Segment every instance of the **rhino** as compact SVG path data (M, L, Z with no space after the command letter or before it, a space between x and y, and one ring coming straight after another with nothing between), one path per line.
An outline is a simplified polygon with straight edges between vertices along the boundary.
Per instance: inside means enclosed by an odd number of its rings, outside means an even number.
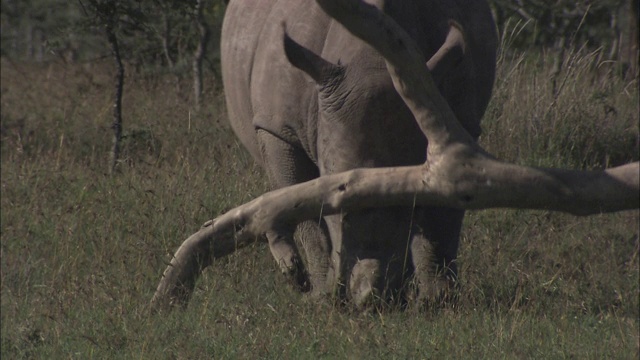
M221 47L222 75L230 124L243 145L264 169L273 188L280 188L352 169L423 164L426 159L427 141L407 107L394 88L384 60L378 53L331 18L312 0L233 0L228 4L222 28ZM458 277L456 261L464 209L415 207L389 207L323 216L297 224L284 224L266 233L270 251L282 270L300 290L316 295L337 294L360 305L374 299L401 298L409 287L422 299L441 298L457 285ZM461 124L476 139L481 134L480 122L490 99L495 74L497 43L496 28L488 4L482 0L366 0L390 16L415 40L440 91ZM298 237L306 259L304 263L293 234Z

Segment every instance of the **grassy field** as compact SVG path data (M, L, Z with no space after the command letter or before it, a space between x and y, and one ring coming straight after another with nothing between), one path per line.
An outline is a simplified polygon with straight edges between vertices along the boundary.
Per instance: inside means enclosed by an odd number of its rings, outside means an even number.
M216 263L204 274L188 309L158 316L148 315L148 304L170 256L181 242L207 220L266 191L265 178L229 130L220 90L208 90L208 105L198 116L189 110L191 87L172 76L127 76L124 105L125 144L119 174L107 176L111 131L111 64L71 65L29 65L2 60L1 69L1 359L38 358L137 358L141 359L256 358L301 359L332 358L442 358L637 359L639 355L639 211L582 218L540 211L495 210L470 212L466 219L460 253L462 286L457 307L427 311L393 309L379 313L363 313L337 305L309 301L286 285L264 244L256 244ZM623 80L600 67L597 75L592 66L596 53L571 54L559 78L559 92L553 95L550 83L550 60L540 54L502 56L494 99L484 121L483 146L501 158L530 165L594 168L638 160L638 82Z

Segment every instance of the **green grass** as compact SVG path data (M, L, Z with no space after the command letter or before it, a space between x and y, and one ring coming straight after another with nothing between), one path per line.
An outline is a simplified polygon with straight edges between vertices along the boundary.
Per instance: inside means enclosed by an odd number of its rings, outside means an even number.
M539 211L494 210L470 212L465 223L460 256L462 284L458 306L439 310L395 309L378 313L362 313L336 304L311 302L287 286L264 244L257 244L218 261L205 272L187 309L160 316L148 315L148 304L172 251L205 221L266 191L265 174L255 166L227 126L221 93L212 90L207 93L209 106L198 115L190 111L190 83L170 77L129 76L125 87L124 122L126 137L120 173L113 177L106 176L111 136L111 81L109 64L34 66L3 61L1 111L1 358L140 358L144 359L251 358L329 359L340 358L538 358L639 358L639 268L638 211L581 218ZM638 159L638 82L625 82L613 75L595 76L587 65L567 67L563 88L555 99L548 87L549 62L544 56L502 58L494 100L485 119L481 144L501 158L528 165L594 168ZM587 63L589 53L575 56L573 64Z
M637 161L640 148L640 138L638 134L638 81L622 81L615 73L615 66L605 63L598 63L600 52L588 52L581 50L567 53L562 66L563 71L557 75L557 88L555 94L552 84L554 54L536 53L500 54L497 78L492 101L484 118L481 142L486 148L500 158L528 165L556 167L588 168L619 165L631 161Z

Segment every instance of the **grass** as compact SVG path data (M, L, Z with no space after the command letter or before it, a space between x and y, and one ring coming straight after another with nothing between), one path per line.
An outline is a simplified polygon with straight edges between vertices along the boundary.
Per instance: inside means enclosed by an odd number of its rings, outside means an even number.
M163 359L230 358L471 358L639 358L639 266L638 211L581 218L542 211L493 210L470 212L466 219L460 253L462 287L458 306L435 311L397 310L365 314L333 304L310 302L287 286L264 244L257 244L215 263L204 275L187 310L151 317L146 308L168 259L181 241L208 219L267 190L264 173L253 164L228 127L220 91L208 91L208 105L199 115L190 111L189 82L169 77L128 76L125 90L124 119L126 138L119 175L107 177L112 87L109 64L75 65L50 64L43 66L14 63L2 59L1 110L1 358L159 358ZM592 168L638 160L638 82L625 82L614 74L596 75L591 69L590 54L577 53L568 58L559 94L552 94L548 82L551 61L541 54L502 56L494 99L485 118L481 144L501 158L529 165Z

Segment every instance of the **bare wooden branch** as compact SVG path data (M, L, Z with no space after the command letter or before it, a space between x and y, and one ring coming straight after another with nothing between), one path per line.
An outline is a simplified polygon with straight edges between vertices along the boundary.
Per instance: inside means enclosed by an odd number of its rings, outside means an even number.
M267 193L246 204L238 207L210 222L181 245L164 274L152 302L154 308L159 309L174 305L185 305L191 294L195 281L204 268L210 264L213 258L219 258L255 241L276 224L293 223L335 213L379 206L415 205L456 207L470 209L482 209L499 207L552 210L584 215L638 208L638 197L640 186L640 162L601 171L579 171L529 168L505 163L477 154L467 155L448 150L440 157L420 166L391 168L360 169L325 177Z

